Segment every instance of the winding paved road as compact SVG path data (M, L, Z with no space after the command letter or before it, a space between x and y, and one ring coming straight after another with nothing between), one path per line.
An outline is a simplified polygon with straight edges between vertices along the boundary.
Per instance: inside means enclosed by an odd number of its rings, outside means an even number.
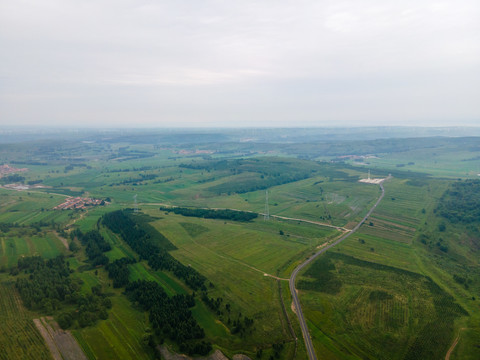
M292 295L296 313L299 321L306 347L307 353L310 360L317 360L315 352L308 329L301 307L296 288L295 287L295 283L296 277L301 270L315 259L321 254L333 247L357 231L360 227L372 213L383 198L385 193L382 182L380 186L382 192L381 195L373 206L362 220L353 228L351 232L347 233L331 244L321 249L296 268L291 274L289 282L290 291Z

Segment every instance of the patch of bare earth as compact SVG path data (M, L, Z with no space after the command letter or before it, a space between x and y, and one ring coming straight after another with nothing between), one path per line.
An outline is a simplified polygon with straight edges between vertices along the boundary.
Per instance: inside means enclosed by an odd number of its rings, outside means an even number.
M158 346L157 348L161 355L163 359L168 360L229 360L221 351L217 349L214 353L206 357L197 357L193 358L186 355L170 352L166 346ZM252 360L245 355L241 354L237 354L233 356L233 360Z
M59 240L60 240L67 250L69 249L69 245L67 239L66 239L58 234L59 233L55 232L54 233Z
M51 353L54 360L87 360L87 358L73 336L69 331L62 330L56 322L50 317L43 317L40 319L33 319L34 323L44 339Z

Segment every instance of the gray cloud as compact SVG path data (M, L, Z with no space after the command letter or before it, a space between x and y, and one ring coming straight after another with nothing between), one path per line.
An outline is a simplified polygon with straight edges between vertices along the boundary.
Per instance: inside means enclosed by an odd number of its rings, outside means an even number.
M477 0L443 1L294 1L177 1L105 0L89 1L55 0L36 1L0 0L0 124L99 126L199 126L377 125L439 125L480 124L480 107L478 101L480 78L480 6Z

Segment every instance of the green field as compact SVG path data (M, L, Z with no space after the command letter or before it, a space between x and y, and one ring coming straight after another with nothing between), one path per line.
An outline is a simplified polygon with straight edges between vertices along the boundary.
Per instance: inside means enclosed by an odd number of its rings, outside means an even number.
M42 337L36 328L33 321L35 315L25 309L22 304L19 296L16 291L13 283L5 282L5 277L0 275L0 295L0 318L1 326L0 337L1 359L16 359L20 360L29 359L51 359L49 350L46 346Z
M143 343L142 337L146 331L146 317L143 312L133 309L126 298L119 296L113 298L113 307L109 312L109 319L100 322L94 327L74 331L74 335L85 352L90 359L151 359L153 355L151 350L147 345Z
M215 320L211 313L207 318L194 310L199 321L206 326L207 333L217 345L230 351L253 351L264 344L270 344L289 339L280 304L276 280L264 275L280 273L306 251L310 251L322 241L336 235L336 231L328 228L317 227L316 238L309 238L305 236L313 232L313 225L304 227L281 222L270 222L266 224L261 220L246 224L239 224L226 221L187 218L169 213L152 224L173 242L178 249L171 252L177 259L192 266L209 279L215 286L210 296L215 297L220 296L232 306L232 313L239 312L255 319L256 328L252 333L241 339L225 335L225 326L220 321L228 322L228 317ZM149 210L151 216L158 215L158 210ZM284 233L289 235L279 235L279 229L284 229ZM221 338L217 334L224 334ZM283 329L280 333L277 329Z
M46 258L52 258L60 254L64 254L68 251L63 244L53 232L48 232L45 234L30 234L26 231L26 233L13 231L14 232L0 238L0 266L7 268L11 267L17 264L18 259L21 257L33 255L39 255Z
M337 359L442 359L458 335L460 339L449 359L478 359L480 339L480 261L480 223L453 223L436 212L443 195L458 178L477 179L479 154L478 138L401 138L366 140L348 134L332 139L312 130L320 139L299 130L307 140L291 140L286 130L262 130L256 138L233 130L219 139L201 134L90 134L88 138L71 135L71 140L33 141L28 143L0 144L2 162L29 169L19 173L32 188L20 191L0 187L0 302L1 306L0 345L7 350L0 358L41 358L49 356L30 320L31 316L12 289L17 259L36 254L48 259L65 254L73 272L71 276L82 281L81 292L86 295L98 284L114 304L107 319L85 328L72 328L74 335L90 359L154 359L156 355L147 343L152 330L148 314L125 297L123 288L114 289L105 267L90 265L83 244L76 253L66 249L59 236L70 242L70 232L79 228L83 233L96 228L112 247L105 255L111 262L126 257L136 261L128 266L130 281L143 280L158 282L168 295L190 294L194 291L172 271L154 270L117 234L102 226L98 219L109 211L139 207L139 226L151 226L172 242L158 241L177 261L204 276L206 289L196 291L192 314L205 333L205 340L231 358L241 352L253 359L271 359L280 345L279 359L306 359L306 353L297 319L292 309L287 280L295 267L325 244L333 241L359 222L381 194L379 186L357 182L361 178L393 176L385 184L385 198L357 232L327 252L302 272L296 284L318 357ZM240 210L259 213L253 221L236 221L182 216L159 210L161 206ZM52 210L68 196L94 197L107 201L107 205L81 210ZM233 333L234 323L243 316L253 319L253 326L243 333ZM212 310L202 296L223 301L218 310ZM180 352L179 344L168 338L164 341L173 352ZM299 344L294 343L285 314L290 320ZM270 220L264 220L267 190ZM0 185L8 184L7 178L0 178ZM13 322L16 313L21 321Z
M303 289L301 298L317 353L326 353L331 358L376 358L396 358L400 359L437 358L444 356L462 327L467 325L471 333L471 340L462 334L463 341L470 342L478 337L478 320L474 306L475 291L469 293L455 285L452 279L452 263L425 252L418 240L420 233L435 231L437 219L432 214L436 201L447 187L444 180L430 180L422 186L410 185L408 180L393 179L385 184L386 195L381 204L358 232L321 257L305 271L297 286ZM472 359L479 355L475 347L459 347L454 350L456 358ZM470 273L471 280L478 275Z
M305 277L299 283L299 289L310 289L302 298L306 310L306 314L314 330L313 339L318 352L329 351L338 358L343 358L345 354L351 354L352 358L400 359L439 358L446 353L454 337L454 321L468 314L450 295L438 287L432 280L419 274L388 266L362 260L333 252L322 257L305 273ZM346 336L335 336L343 333Z

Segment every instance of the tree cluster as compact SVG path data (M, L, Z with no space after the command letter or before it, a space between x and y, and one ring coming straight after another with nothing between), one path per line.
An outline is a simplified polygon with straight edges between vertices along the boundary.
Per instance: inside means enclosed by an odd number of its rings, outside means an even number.
M90 261L93 266L104 265L108 264L109 261L108 257L103 253L111 250L111 246L103 237L97 230L92 230L84 234L78 229L71 233L74 234L71 236L76 236L85 247L85 251Z
M242 317L241 313L240 313L237 319L233 320L232 325L234 326L233 327L231 331L232 334L236 334L245 335L246 331L250 328L251 328L254 322L253 319L249 318L246 316ZM229 319L229 323L230 325L230 321Z
M128 284L130 271L127 265L135 263L135 260L129 258L123 257L125 258L118 259L107 265L106 269L108 273L109 278L113 279L113 287L116 288L124 287Z
M460 223L467 224L480 221L480 180L466 180L453 183L449 188L442 196L436 209L435 212L453 223Z
M245 335L246 331L253 326L254 320L245 316L243 318L241 313L239 313L237 318L232 321L230 317L231 313L231 307L229 303L225 304L225 309L228 314L228 319L227 324L232 326L231 331L232 334L236 334ZM221 308L223 301L222 297L213 298L209 298L207 292L203 292L201 297L202 301L206 304L209 309L216 313L217 316L222 316L223 312Z
M194 290L202 289L206 290L205 282L206 278L199 273L194 269L181 263L168 253L166 249L160 247L158 243L152 240L150 235L142 229L141 224L136 222L123 211L117 211L105 214L102 219L103 224L115 233L119 234L132 249L139 254L141 258L148 261L149 266L156 270L167 270L173 272L175 276L185 281L188 286Z
M24 183L25 179L26 178L22 176L17 174L11 174L13 175L8 175L1 178L0 177L0 182L4 184L15 183Z
M46 261L42 258L38 256L22 258L18 260L18 271L28 274L28 278L19 276L16 281L16 286L26 307L33 310L39 310L48 314L66 307L75 308L69 311L63 312L58 318L59 323L62 328L67 328L71 326L76 322L80 328L94 324L99 319L108 319L107 309L111 308L111 300L102 294L100 286L92 287L91 294L82 294L80 291L81 285L81 281L76 281L70 277L71 271L69 267L69 263L61 256Z
M226 209L219 210L213 209L190 208L178 207L161 207L160 211L172 212L183 216L192 217L196 217L213 219L217 219L237 221L241 221L245 222L250 221L258 217L257 213L248 212L242 211L238 211Z
M211 298L209 298L207 293L205 291L202 295L202 301L213 311L218 313L220 311L220 307L223 301L223 298L219 297L215 298L217 299Z
M198 324L189 309L195 305L194 295L176 295L172 297L168 297L166 293L158 283L151 281L135 281L126 286L126 293L130 300L139 304L144 310L149 311L149 318L157 336L166 337L180 344L180 349L191 354L207 355L212 349L210 343L195 341L204 338L204 331Z
M132 178L126 179L117 183L113 183L109 185L111 186L115 185L117 186L122 185L126 185L131 184L135 186L145 181L157 179L158 175L152 174L138 174L141 176L138 178Z

